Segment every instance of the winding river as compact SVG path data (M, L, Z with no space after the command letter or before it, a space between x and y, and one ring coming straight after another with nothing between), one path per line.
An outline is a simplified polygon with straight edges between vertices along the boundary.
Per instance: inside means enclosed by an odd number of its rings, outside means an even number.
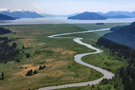
M104 79L112 79L114 76L114 74L108 71L103 69L90 64L86 63L81 60L82 58L83 57L87 55L98 54L98 53L102 53L103 51L89 44L82 42L82 39L84 38L74 37L58 37L61 36L75 34L83 33L94 32L105 31L110 29L108 28L106 29L90 30L86 31L76 32L69 33L57 34L49 36L47 37L50 38L72 38L74 42L78 43L79 44L87 47L88 48L95 50L95 52L90 53L86 53L75 55L74 58L75 62L79 63L80 64L88 67L100 72L104 75L102 78L92 81L85 82L79 83L68 84L55 86L51 86L38 89L39 90L49 90L58 89L72 87L77 87L81 86L94 85L99 83Z

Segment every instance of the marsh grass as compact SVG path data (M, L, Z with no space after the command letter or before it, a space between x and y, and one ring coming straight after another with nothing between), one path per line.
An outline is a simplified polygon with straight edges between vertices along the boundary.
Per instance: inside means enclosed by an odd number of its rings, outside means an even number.
M55 34L71 32L83 31L89 29L107 28L109 27L119 25L117 24L106 24L103 26L95 26L95 24L90 24L84 25L86 24L75 25L65 24L57 25L53 25L49 24L51 25L30 25L4 26L0 26L2 27L10 29L13 33L0 36L3 37L5 36L15 41L10 42L9 45L13 45L11 44L16 41L18 49L22 49L23 45L25 47L21 52L19 56L21 62L20 63L16 62L13 60L12 61L7 63L8 64L0 64L0 72L4 72L5 74L5 80L1 80L0 83L0 90L22 90L35 89L40 87L58 85L71 83L88 81L95 80L104 76L100 73L92 69L86 67L82 65L78 64L74 61L74 55L78 54L83 53L93 52L94 50L89 49L76 43L71 39L53 39L47 38L47 36ZM116 59L115 57L111 56L110 60L107 59L109 56L108 52L105 52L105 53L97 55L92 55L84 57L83 58L84 61L91 64L107 69L107 68L112 71L116 72L118 68L125 64L125 63ZM108 33L106 32L96 34L94 33L83 34L69 35L66 36L73 36L82 37L84 38L84 42L94 45L99 37L105 33ZM30 69L34 70L38 70L38 74L30 76L29 77L25 76L26 72L30 70ZM40 65L46 65L47 67L48 68L39 71L38 69ZM114 64L116 66L106 66L104 63L106 62L110 64ZM25 54L30 54L30 58L26 58ZM104 60L100 60L100 57L104 58ZM116 67L118 64L119 62L120 66ZM73 89L76 90L78 89Z

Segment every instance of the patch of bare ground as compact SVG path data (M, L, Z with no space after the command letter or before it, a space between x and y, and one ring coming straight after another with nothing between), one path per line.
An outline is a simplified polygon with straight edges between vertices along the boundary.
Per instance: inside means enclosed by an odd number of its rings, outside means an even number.
M23 69L21 71L16 73L15 75L19 75L26 76L24 75L28 72L27 71L31 70L35 71L33 70L38 70L39 68L39 66L34 66L31 64L24 64L26 65L21 65L23 66L19 67Z
M65 50L67 51L62 51L61 54L63 55L67 54L71 55L75 54L75 51Z
M53 62L56 60L54 58L50 58L45 60L47 64L48 63Z
M70 76L66 77L65 77L60 80L62 80L66 81L70 80L74 81L72 80L76 80L74 77Z
M59 52L63 55L67 54L72 55L76 53L75 51L69 50L65 50L61 48L52 48L52 51L57 52Z
M44 56L42 55L35 55L37 56L33 56L31 60L38 60Z
M47 67L52 70L54 69L55 71L56 68L60 68L65 67L66 64L67 66L68 62L66 61L55 61L55 62L48 64Z
M20 39L21 41L22 43L23 41L24 47L27 47L31 45L30 41L36 40L34 39Z
M39 43L36 45L41 46L45 45L45 43Z
M55 71L54 71L49 74L48 73L48 77L58 77L63 75L64 74L66 73L61 70L57 70Z
M55 52L60 52L64 50L61 48L53 48L51 49Z

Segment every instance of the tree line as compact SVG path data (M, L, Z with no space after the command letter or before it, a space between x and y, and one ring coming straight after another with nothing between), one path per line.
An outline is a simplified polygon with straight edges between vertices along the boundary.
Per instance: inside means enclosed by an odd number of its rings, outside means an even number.
M109 48L110 52L112 55L116 55L121 58L125 58L126 59L128 63L128 67L123 67L119 70L119 74L122 78L123 81L122 82L124 86L125 90L135 90L135 50L129 47L116 43L105 38L102 37L98 40L97 45L102 46Z

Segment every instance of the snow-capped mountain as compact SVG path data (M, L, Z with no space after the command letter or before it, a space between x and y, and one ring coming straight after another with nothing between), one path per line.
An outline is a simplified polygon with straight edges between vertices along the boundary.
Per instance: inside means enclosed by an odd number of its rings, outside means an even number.
M13 11L6 9L0 9L0 13L2 14L16 18L38 18L43 17L43 16L34 11L30 11L29 9L28 11L17 9L19 10Z
M0 12L7 11L11 11L9 9L1 8L0 7Z

